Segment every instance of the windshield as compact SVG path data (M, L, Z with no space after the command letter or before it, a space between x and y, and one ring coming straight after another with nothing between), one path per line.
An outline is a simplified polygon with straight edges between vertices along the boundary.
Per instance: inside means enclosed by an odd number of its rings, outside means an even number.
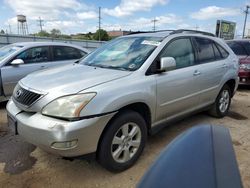
M23 47L23 46L10 45L6 45L8 46L5 46L1 48L0 49L0 61L8 56L12 54Z
M122 38L115 39L101 47L89 55L80 62L82 64L98 67L133 71L138 69L146 60L149 56L156 48L163 39L159 37L124 37Z

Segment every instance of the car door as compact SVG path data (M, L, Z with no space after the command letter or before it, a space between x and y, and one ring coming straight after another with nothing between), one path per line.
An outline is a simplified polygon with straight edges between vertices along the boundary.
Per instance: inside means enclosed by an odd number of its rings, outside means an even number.
M33 47L25 50L19 54L13 59L2 67L1 70L2 81L3 89L5 96L8 96L12 95L13 90L18 81L30 73L44 68L46 64L50 61L50 57L49 48L48 46L41 46L39 47ZM15 59L22 59L24 62L24 64L16 65L11 65L11 61Z
M228 67L228 62L227 58L228 54L225 49L218 44L213 41L213 40L206 38L199 37L195 37L194 40L195 45L197 50L197 54L198 60L200 65L196 66L196 71L200 74L196 77L200 78L198 80L197 86L200 88L200 105L204 106L215 101L216 97L217 97L222 79L226 72L229 66Z
M173 57L176 62L176 69L172 70L156 75L157 89L157 104L156 117L158 121L167 118L175 117L182 114L189 112L197 108L198 103L199 99L199 89L196 84L195 71L196 70L195 55L193 47L191 41L189 37L181 37L183 38L178 38L171 41L166 45L165 49L161 52L159 56L158 61L163 57Z
M49 65L50 67L55 66L70 64L75 62L79 59L86 55L87 53L84 52L72 47L66 46L52 46L52 55L53 63L52 63Z

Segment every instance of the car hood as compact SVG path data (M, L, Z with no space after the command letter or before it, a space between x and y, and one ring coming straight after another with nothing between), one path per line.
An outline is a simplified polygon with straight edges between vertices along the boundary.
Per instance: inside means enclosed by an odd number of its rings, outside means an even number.
M20 81L21 85L26 86L24 87L29 88L45 93L51 93L49 92L57 93L61 95L65 95L70 94L77 93L81 91L113 80L118 79L131 74L131 72L111 69L102 68L94 67L78 64L71 64L73 65L68 65L35 72L27 76Z

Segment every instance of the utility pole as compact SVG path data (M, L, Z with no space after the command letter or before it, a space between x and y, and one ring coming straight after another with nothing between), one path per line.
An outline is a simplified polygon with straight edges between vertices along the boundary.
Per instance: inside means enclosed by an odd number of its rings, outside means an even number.
M99 20L99 23L98 21L99 27L99 31L98 29L99 33L99 41L101 41L101 32L100 34L101 26L101 7L99 7L99 18L98 16Z
M195 27L196 32L199 28L199 26L197 24Z
M247 17L249 13L249 11L248 11L250 7L248 4L246 7L246 10L244 11L245 15L244 25L243 29L243 33L242 38L244 38L245 34L246 23L247 21Z
M8 22L9 30L9 34L11 34L12 33L11 28L10 22L9 24Z
M43 29L41 28L44 26L43 22L45 21L40 18L42 17L39 17L38 21L37 19L38 23L38 24L40 28L41 33Z
M150 21L153 22L153 30L155 33L156 29L156 23L158 20L154 18L154 19Z

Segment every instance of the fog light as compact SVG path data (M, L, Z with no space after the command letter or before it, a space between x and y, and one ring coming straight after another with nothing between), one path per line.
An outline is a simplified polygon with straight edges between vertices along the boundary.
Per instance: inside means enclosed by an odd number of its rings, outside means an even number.
M246 79L244 78L243 77L242 82L246 82Z
M73 148L77 146L77 144L78 140L73 140L71 141L59 142L55 142L51 144L51 148L62 150L72 149Z

